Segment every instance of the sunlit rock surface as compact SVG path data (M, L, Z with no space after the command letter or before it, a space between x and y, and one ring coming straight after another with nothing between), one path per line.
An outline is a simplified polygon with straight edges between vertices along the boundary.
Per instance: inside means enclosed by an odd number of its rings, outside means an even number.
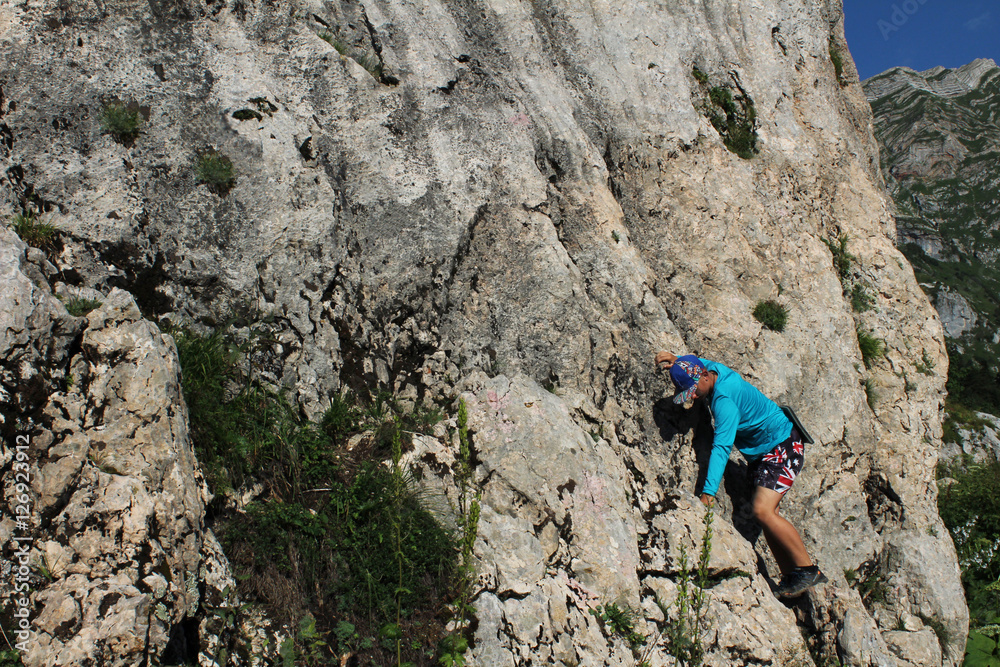
M728 364L781 403L793 404L817 442L807 450L805 469L782 507L831 581L789 608L769 590L778 572L746 508L745 466L732 464L720 492L712 568L732 575L711 589L707 665L812 664L807 637L817 655L840 656L850 665L961 663L967 619L954 549L937 515L935 475L946 364L942 325L895 245L895 219L882 187L870 113L844 42L840 3L709 3L446 2L53 2L0 5L1 206L9 213L33 206L64 232L48 275L39 276L10 239L2 294L19 324L4 332L4 390L16 393L24 339L63 348L62 326L97 351L119 344L122 367L108 361L62 399L49 383L37 406L45 415L66 400L115 402L105 450L115 474L86 459L100 439L83 416L61 411L76 444L40 471L37 502L47 505L68 488L104 503L103 474L141 498L139 519L158 513L158 493L184 509L157 519L160 537L185 546L160 556L173 574L168 584L137 597L139 574L108 566L39 582L33 600L45 618L86 619L89 590L122 590L113 627L74 621L28 654L30 664L53 664L60 646L92 642L124 664L141 664L199 601L187 592L203 543L201 482L187 446L171 348L120 289L129 291L148 320L218 322L232 315L274 316L280 331L261 368L314 415L342 386L381 385L413 400L468 401L484 505L476 549L478 630L469 657L474 664L633 664L636 658L621 639L605 637L589 609L615 599L639 611L639 626L652 634L675 590L680 543L696 548L704 510L694 495L711 437L708 413L660 401L673 390L651 364L656 350L691 352ZM747 161L730 152L706 116L712 86L753 101L759 153ZM101 105L113 97L141 106L146 121L134 144L122 145L100 130ZM94 289L107 300L84 324L69 322L53 299L16 297L45 290ZM192 163L209 148L232 158L237 182L223 195L196 181ZM95 522L105 552L149 539L139 520L135 532L114 533L111 505ZM790 312L784 332L767 331L750 313L764 299L776 299ZM885 602L864 602L844 577L847 570L885 579ZM318 36L324 32L381 62L374 75ZM827 244L845 236L855 261L842 283ZM858 346L858 328L885 342L885 354L865 368ZM855 314L844 293L854 283L869 289L875 308ZM76 548L56 523L38 523L38 541ZM65 369L73 352L47 358L39 351L29 363ZM152 409L174 439L168 443L144 427ZM845 59L840 85L830 58L831 47ZM651 665L671 664L661 649L652 651ZM74 520L57 502L50 510L62 521ZM152 460L133 454L153 439ZM930 623L949 631L930 641ZM913 371L930 359L932 374Z

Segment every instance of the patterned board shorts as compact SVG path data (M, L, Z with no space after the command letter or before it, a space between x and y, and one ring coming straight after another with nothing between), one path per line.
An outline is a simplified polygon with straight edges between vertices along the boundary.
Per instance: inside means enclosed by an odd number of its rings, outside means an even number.
M792 485L797 475L801 471L804 461L804 447L798 430L793 428L792 432L789 438L775 447L771 452L765 455L751 466L750 472L750 478L755 485L776 491L783 495Z

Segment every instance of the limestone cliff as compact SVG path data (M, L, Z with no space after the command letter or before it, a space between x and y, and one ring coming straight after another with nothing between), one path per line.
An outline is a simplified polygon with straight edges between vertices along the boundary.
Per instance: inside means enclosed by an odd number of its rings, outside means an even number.
M235 312L273 314L281 329L265 370L312 414L343 386L380 384L411 400L468 401L483 494L473 664L634 664L626 645L603 635L589 610L596 601L621 600L639 610L643 625L658 620L654 598L674 596L679 544L697 541L702 509L693 496L711 426L704 411L674 411L660 400L672 390L651 363L657 349L697 353L730 365L779 402L793 404L815 438L804 472L782 507L832 581L789 609L769 592L775 567L746 510L745 468L733 464L722 489L713 569L738 574L712 587L708 665L813 664L803 633L813 638L814 652L853 665L955 665L961 662L968 622L953 546L937 515L935 475L946 364L941 323L895 245L895 221L882 185L870 113L845 47L839 2L576 2L549 0L342 0L82 0L0 4L0 199L7 215L31 209L62 231L47 259L4 235L3 252L5 447L15 419L33 419L37 559L51 549L71 565L33 582L39 640L25 664L139 664L159 658L169 635L199 622L193 605L223 584L197 587L198 577L224 580L224 563L202 525L202 486L189 452L170 341L139 317L134 302L151 321L215 322ZM100 110L114 99L138 106L144 119L141 134L125 142L102 130ZM195 177L194 162L209 150L228 156L236 170L232 186L210 188ZM49 293L100 294L104 304L84 322L70 318ZM765 298L785 304L790 317L783 333L765 329L750 313ZM884 600L866 605L844 578L847 571L868 573L884 582ZM842 280L826 243L844 238L854 261ZM851 283L869 290L875 308L855 314L844 292ZM119 530L121 496L105 498L113 481L133 491L126 531ZM884 341L885 356L862 359L858 330ZM138 567L107 556L152 544ZM123 613L103 626L111 589ZM10 499L9 454L3 455L5 496ZM91 543L79 523L105 535Z

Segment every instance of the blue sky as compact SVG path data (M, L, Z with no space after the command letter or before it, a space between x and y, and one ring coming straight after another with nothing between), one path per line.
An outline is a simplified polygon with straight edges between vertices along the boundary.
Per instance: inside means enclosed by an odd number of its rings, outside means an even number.
M847 40L862 80L896 66L907 66L919 71L939 65L950 68L958 67L980 57L991 58L1000 64L1000 3L995 0L843 0Z

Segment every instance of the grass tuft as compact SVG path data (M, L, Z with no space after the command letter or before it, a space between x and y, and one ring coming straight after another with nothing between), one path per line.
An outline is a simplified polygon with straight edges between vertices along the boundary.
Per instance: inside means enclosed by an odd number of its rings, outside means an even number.
M360 65L380 83L389 83L384 76L383 64L377 53L364 49L354 49L348 44L339 39L331 31L325 31L318 34L319 37L330 44L335 50L343 56L352 59Z
M206 184L210 190L220 195L225 195L232 188L236 180L234 166L230 158L223 154L213 150L207 150L197 156L194 167L197 181Z
M869 311L874 309L875 298L866 286L859 282L854 284L851 290L850 299L853 311L860 313Z
M857 258L848 252L847 245L850 237L846 234L841 234L835 242L828 239L822 239L832 253L834 266L843 284L849 279L851 269Z
M233 118L242 121L255 120L259 121L263 119L263 117L261 113L252 109L244 108L233 113Z
M95 309L101 306L102 302L90 299L73 298L66 304L66 308L70 315L77 317L85 316Z
M867 403L873 412L880 397L873 378L866 378L863 383L866 395Z
M140 134L143 120L138 105L134 103L126 103L119 100L111 100L103 105L100 115L102 131L108 134L117 142L126 146L130 146Z
M866 331L859 325L856 331L859 348L865 368L870 369L885 353L885 343Z
M785 306L773 300L758 301L753 311L753 316L768 329L778 332L782 332L786 325L788 317L788 312Z
M57 228L48 223L41 221L37 215L30 211L13 215L9 222L9 226L27 245L41 249L50 249L54 244L58 232Z

